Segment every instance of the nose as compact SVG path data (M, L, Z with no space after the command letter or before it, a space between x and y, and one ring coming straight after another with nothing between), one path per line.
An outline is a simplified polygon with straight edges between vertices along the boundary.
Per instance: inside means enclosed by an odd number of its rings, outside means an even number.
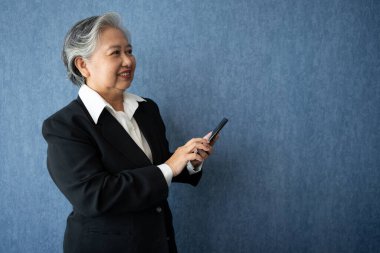
M123 53L122 56L122 66L126 67L131 68L134 62L134 56L130 54L126 53Z

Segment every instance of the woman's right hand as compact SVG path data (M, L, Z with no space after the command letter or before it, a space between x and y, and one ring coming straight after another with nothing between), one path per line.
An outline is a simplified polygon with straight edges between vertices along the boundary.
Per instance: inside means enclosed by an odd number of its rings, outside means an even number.
M173 173L173 177L179 175L185 167L188 161L196 160L202 162L203 162L203 157L196 151L199 149L207 152L211 151L212 148L207 139L201 138L193 138L187 142L184 146L178 147L175 152L165 163L171 168Z

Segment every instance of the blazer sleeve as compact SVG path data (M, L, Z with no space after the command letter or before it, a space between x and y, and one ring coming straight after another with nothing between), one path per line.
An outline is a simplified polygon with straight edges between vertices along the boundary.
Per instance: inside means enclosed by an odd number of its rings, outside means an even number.
M87 216L98 216L104 213L119 213L143 210L155 206L168 198L168 186L160 170L155 165L128 170L124 170L116 174L109 173L102 163L99 151L89 135L77 125L57 117L51 117L43 122L42 133L48 144L47 157L47 164L50 175L60 190L70 202L75 210Z

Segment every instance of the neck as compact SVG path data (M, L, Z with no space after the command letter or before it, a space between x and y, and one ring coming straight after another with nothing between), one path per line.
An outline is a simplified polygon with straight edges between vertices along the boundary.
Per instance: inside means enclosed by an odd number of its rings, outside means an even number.
M108 89L100 89L91 85L88 85L90 88L94 90L107 102L117 111L124 111L124 104L123 106L124 98L124 90L114 88Z
M103 94L99 93L104 99L105 100L117 111L124 111L124 107L123 103L124 99L123 93L119 94Z

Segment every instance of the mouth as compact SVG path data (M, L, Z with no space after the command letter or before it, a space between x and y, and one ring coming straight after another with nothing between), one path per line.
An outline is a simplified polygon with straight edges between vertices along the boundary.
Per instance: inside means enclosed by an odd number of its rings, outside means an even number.
M128 79L129 77L130 79L132 75L132 71L130 70L126 70L128 71L124 71L118 74L120 77Z

